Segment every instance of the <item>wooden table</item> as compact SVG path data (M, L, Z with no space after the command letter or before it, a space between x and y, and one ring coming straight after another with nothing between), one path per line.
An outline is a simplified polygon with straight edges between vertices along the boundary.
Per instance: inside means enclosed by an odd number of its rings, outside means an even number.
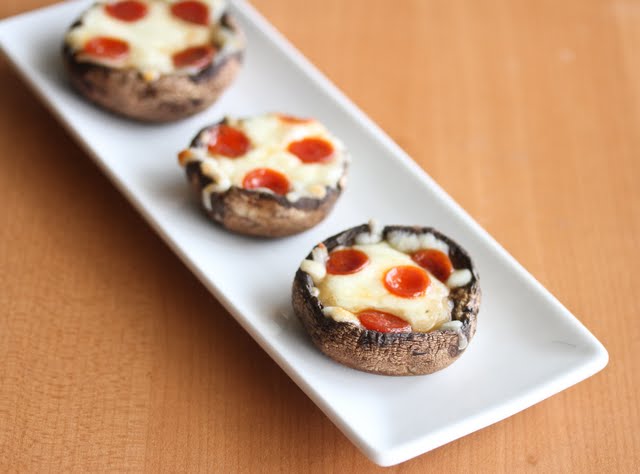
M611 360L607 368L596 376L519 414L385 472L489 472L637 472L640 468L640 412L637 392L640 379L640 185L640 1L550 0L317 1L255 0L256 7L377 122L466 209L575 314L608 348ZM17 77L5 60L0 60L0 203L0 471L36 472L151 471L372 472L376 469L252 340L161 241ZM0 5L0 18L51 3L47 0L4 0Z

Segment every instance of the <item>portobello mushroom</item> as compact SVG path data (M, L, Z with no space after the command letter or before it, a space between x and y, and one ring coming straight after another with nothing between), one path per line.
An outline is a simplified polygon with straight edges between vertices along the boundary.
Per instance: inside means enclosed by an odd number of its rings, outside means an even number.
M481 295L478 273L466 251L450 238L430 227L389 226L382 228L374 224L364 224L344 231L327 239L313 249L296 273L292 289L292 305L314 344L325 354L340 363L358 370L385 375L412 375L429 374L447 367L461 355L475 334ZM423 323L416 314L405 314L399 319L392 308L401 298L374 295L383 295L392 270L385 270L385 263L375 269L371 263L372 286L365 293L370 301L356 301L357 290L343 289L352 307L335 309L330 305L341 304L328 291L332 288L324 283L323 271L329 274L333 253L351 249L367 252L370 257L376 245L388 255L397 251L419 262L418 269L424 265L432 286L440 277L449 290L443 314L432 322L434 327L415 329ZM441 273L442 265L431 266L418 258L423 250L435 248L448 257L453 271ZM344 274L336 284L340 288L347 286L350 274ZM384 313L381 321L363 319L371 313ZM409 285L417 284L409 279Z
M208 216L227 229L238 233L263 237L281 237L301 232L315 225L328 215L344 188L349 157L344 145L316 120L271 113L255 117L242 119L228 118L200 130L187 149L179 153L179 162L184 167L188 179Z
M65 36L62 55L71 85L81 94L92 102L108 110L137 120L149 122L169 122L192 115L210 106L234 80L241 67L245 45L244 36L234 19L226 10L226 2L221 0L183 1L171 2L164 0L118 0L94 4L72 25Z

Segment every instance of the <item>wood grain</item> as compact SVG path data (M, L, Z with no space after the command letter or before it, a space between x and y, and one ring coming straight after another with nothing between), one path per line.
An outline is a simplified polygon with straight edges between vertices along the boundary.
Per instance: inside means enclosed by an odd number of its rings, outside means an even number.
M638 472L640 468L640 410L637 395L640 370L640 271L640 28L640 2L631 0L527 0L340 1L255 0L255 5L575 314L609 348L610 365L596 376L513 417L385 472ZM378 469L359 453L217 303L157 237L27 89L4 60L0 61L0 148L3 166L0 183L0 472L164 471L169 472L373 472ZM0 18L52 3L45 0L4 0L0 5Z

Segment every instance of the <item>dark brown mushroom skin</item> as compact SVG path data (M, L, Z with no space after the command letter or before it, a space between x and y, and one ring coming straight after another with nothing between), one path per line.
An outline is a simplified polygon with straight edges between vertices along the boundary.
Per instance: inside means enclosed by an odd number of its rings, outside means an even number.
M228 230L247 235L272 238L288 236L307 230L322 221L330 212L342 191L342 179L335 187L325 187L326 193L322 199L304 197L292 202L284 196L253 190L248 190L234 186L223 192L211 193L210 209L203 208L208 216ZM185 168L188 179L197 196L201 198L203 189L214 181L202 171L201 163L197 161L188 162ZM201 139L204 132L226 122L222 121L200 130L191 143L191 148L203 148L207 146ZM346 172L346 163L343 176Z
M114 68L87 61L80 61L75 53L65 42L62 53L64 63L72 87L93 103L113 112L139 121L160 123L173 121L190 116L205 109L214 103L233 81L241 67L244 53L243 49L215 59L212 63L194 75L178 74L164 74L154 81L146 81L138 70L132 68ZM239 35L243 35L237 24L229 14L225 13L221 19L221 23ZM82 20L78 20L69 29L80 25Z
M459 336L455 330L435 330L430 332L386 333L370 330L349 323L339 322L323 314L320 300L311 294L313 283L309 275L298 268L293 282L292 295L293 308L315 345L324 353L341 364L367 372L386 375L418 375L429 374L447 367L463 353L465 349L459 349ZM390 231L399 230L418 234L428 232L449 245L449 256L455 269L468 268L472 273L472 279L467 285L451 290L450 297L453 303L452 320L462 321L462 332L469 343L475 334L481 297L478 274L467 252L449 238L436 230L428 227L386 226L383 232L384 239ZM347 230L325 240L324 244L329 252L336 246L352 246L358 234L369 231L369 227L365 224Z

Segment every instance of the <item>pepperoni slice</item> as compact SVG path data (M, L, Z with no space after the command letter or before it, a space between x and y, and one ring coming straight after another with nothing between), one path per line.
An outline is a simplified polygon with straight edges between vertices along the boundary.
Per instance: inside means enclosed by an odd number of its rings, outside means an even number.
M213 133L208 145L208 149L211 154L217 155L221 155L232 158L236 158L245 155L250 147L250 139L241 131L228 125L222 124L214 129Z
M283 122L293 124L298 124L307 123L311 121L311 119L298 117L290 115L284 114L278 114L278 118Z
M357 316L363 326L367 329L386 333L391 332L395 333L406 332L411 332L412 329L410 324L406 321L392 314L385 312L371 309L367 309L358 313Z
M243 180L243 187L247 189L266 188L272 190L275 194L282 195L286 194L290 188L290 184L288 178L283 174L275 170L268 168L257 168L246 174Z
M128 55L129 51L129 46L127 42L116 38L100 36L102 37L95 37L90 40L84 45L83 52L89 55L101 58L117 60L122 59Z
M188 22L201 25L209 25L209 9L207 5L199 1L186 0L177 2L171 5L171 13L176 17Z
M367 254L359 250L353 249L344 249L331 252L326 265L326 269L328 273L336 275L343 275L356 273L364 268L369 262Z
M320 138L312 137L290 143L287 149L291 153L295 155L304 163L319 163L328 161L332 157L334 150L332 144L325 140Z
M384 284L388 291L397 296L408 298L412 298L420 296L425 292L430 283L429 275L421 268L413 266L398 266L390 269L386 272L383 280Z
M215 53L215 49L209 45L199 46L191 47L175 53L172 57L173 63L176 68L192 67L199 68L203 68L211 62Z
M111 16L119 20L127 22L135 22L145 17L148 11L147 5L139 1L131 0L125 0L107 4L105 7L106 12Z
M448 256L444 253L435 249L424 249L414 252L411 256L411 258L422 267L425 268L435 276L439 281L446 282L453 271L453 266Z

